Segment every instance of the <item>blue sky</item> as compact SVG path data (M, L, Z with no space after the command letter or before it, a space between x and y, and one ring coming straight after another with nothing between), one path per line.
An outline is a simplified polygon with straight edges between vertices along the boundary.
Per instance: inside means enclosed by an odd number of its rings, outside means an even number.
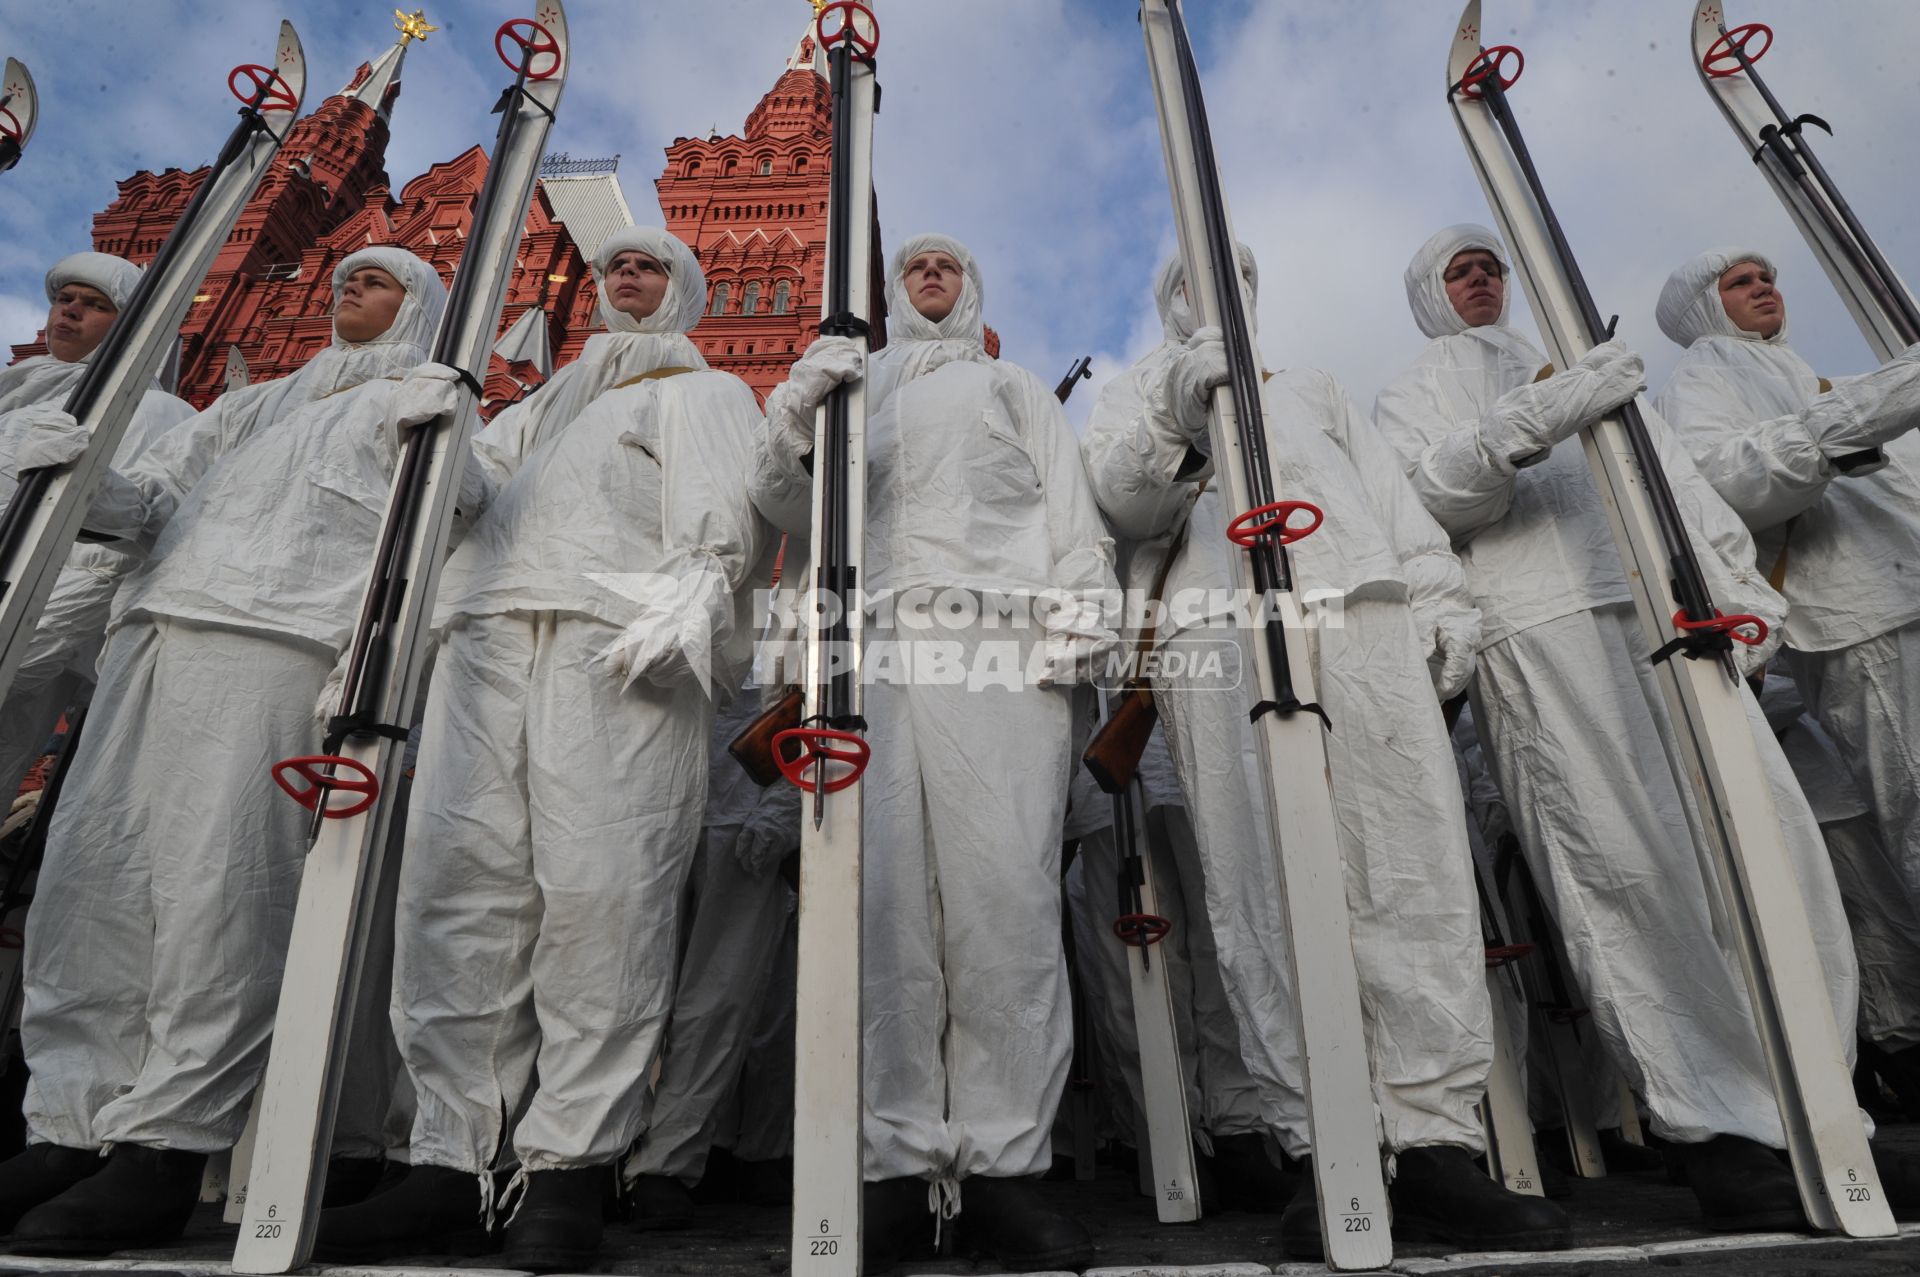
M1133 0L877 0L883 31L876 173L886 238L943 229L972 245L986 270L988 319L1004 334L1006 355L1054 377L1079 353L1096 355L1096 384L1157 340L1149 281L1173 241L1156 129ZM1456 9L1450 0L1187 0L1237 228L1262 259L1261 342L1270 365L1321 365L1343 378L1362 405L1419 347L1400 278L1410 254L1433 228L1488 217L1440 92ZM1668 271L1700 247L1741 240L1778 255L1797 345L1824 374L1861 371L1871 363L1863 342L1690 69L1686 4L1672 0L1486 0L1488 36L1522 45L1530 62L1513 100L1602 309L1621 313L1621 336L1645 351L1657 382L1677 353L1652 324L1653 303ZM135 168L205 163L233 123L224 74L234 62L267 60L280 11L296 22L307 51L313 104L391 41L392 3L115 3L72 0L15 9L0 26L0 51L27 62L43 93L43 125L21 165L0 179L0 339L27 338L44 312L38 280L52 257L87 245L89 218ZM585 157L621 153L623 185L638 218L657 218L652 186L665 144L713 125L732 133L772 82L810 12L803 0L571 0L576 61L551 147ZM1920 6L1898 0L1730 0L1731 21L1768 20L1779 40L1763 67L1791 110L1822 113L1840 134L1817 147L1897 266L1920 271L1910 144L1912 72L1899 53L1920 47ZM441 0L427 15L443 29L410 53L386 164L397 185L494 133L488 112L505 74L490 50L493 28L531 6L524 0Z

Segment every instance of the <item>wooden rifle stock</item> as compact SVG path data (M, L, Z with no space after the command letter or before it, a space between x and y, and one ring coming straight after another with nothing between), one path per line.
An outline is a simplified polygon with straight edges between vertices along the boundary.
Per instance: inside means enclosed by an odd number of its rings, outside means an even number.
M1157 718L1157 711L1151 690L1141 682L1128 685L1114 704L1107 720L1094 733L1082 756L1083 763L1102 791L1111 794L1123 794L1134 777Z
M756 784L765 789L783 778L775 753L774 738L779 732L800 728L802 721L803 697L799 687L790 687L776 702L753 720L728 746L728 752Z

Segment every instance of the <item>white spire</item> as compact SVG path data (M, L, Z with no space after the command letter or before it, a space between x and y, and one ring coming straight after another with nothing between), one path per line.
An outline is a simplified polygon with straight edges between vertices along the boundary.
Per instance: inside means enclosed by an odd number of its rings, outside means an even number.
M400 84L400 73L408 45L415 40L424 41L429 33L438 29L427 22L418 9L411 16L395 9L395 29L400 32L400 39L370 64L363 64L352 80L342 90L340 96L364 102L383 118L388 118L387 108L391 93Z
M812 70L824 79L829 75L824 51L819 48L814 21L810 19L796 44L787 64L787 70Z

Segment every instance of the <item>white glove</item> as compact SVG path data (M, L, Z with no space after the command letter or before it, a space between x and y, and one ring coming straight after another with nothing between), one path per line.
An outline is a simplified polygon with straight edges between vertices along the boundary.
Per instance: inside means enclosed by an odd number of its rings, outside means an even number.
M795 785L777 784L765 791L762 800L740 828L733 844L733 855L744 873L756 878L764 878L774 872L783 858L800 845L801 792Z
M411 429L456 411L460 404L464 385L460 371L447 365L429 362L415 367L404 376L390 402L388 423L402 442Z
M1117 636L1105 625L1099 603L1085 600L1055 610L1044 619L1046 634L1040 649L1040 665L1035 682L1040 687L1068 686L1087 681L1093 671L1096 657L1117 641Z
M859 343L849 337L828 335L817 338L790 368L788 380L769 397L767 418L774 446L790 461L796 463L813 450L817 409L835 387L859 379L865 375L865 356Z
M84 455L91 443L91 433L63 408L47 404L36 404L17 410L16 422L25 428L15 455L16 473L68 465Z
M1494 449L1515 462L1550 448L1623 405L1647 388L1643 360L1616 340L1595 346L1564 372L1515 389L1497 400L1487 417L1495 434Z
M1912 357L1916 347L1870 373L1840 380L1829 394L1821 397L1809 412L1807 424L1822 453L1831 459L1872 449L1898 438L1920 424L1920 358ZM1848 472L1855 475L1870 472L1856 467Z
M44 793L43 789L18 795L14 800L10 809L4 820L0 822L0 840L4 840L32 821L36 814Z
M1474 674L1481 631L1478 613L1448 612L1438 617L1433 626L1431 638L1433 649L1428 658L1429 670L1437 696L1442 701L1450 700L1464 690Z
M1166 370L1161 404L1189 442L1205 451L1208 447L1207 418L1214 390L1230 380L1230 371L1222 331L1214 327L1206 327L1195 332L1182 351L1171 360Z
M693 679L704 689L710 686L712 651L727 636L715 633L716 608L725 603L727 590L724 576L716 569L693 569L684 576L661 574L614 575L589 573L587 579L610 589L639 605L637 618L592 659L599 668L621 682L623 693L644 677L659 686L671 686Z
M817 338L790 368L788 382L792 386L797 405L809 413L817 409L835 386L861 379L865 372L865 355L860 344L850 337L828 335Z

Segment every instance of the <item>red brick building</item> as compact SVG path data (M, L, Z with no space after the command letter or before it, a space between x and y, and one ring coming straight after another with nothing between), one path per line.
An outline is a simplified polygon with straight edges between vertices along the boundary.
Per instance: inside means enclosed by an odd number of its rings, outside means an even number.
M667 151L667 167L655 186L668 229L694 248L709 284L708 316L692 335L710 364L739 374L762 398L785 378L785 370L818 333L825 248L831 132L825 65L810 31L801 38L780 77L748 117L742 136L677 138Z
M449 281L462 252L488 160L478 144L406 183L395 198L383 162L409 41L406 35L297 125L221 251L183 325L177 391L197 407L210 403L228 383L229 349L237 349L251 381L280 377L299 367L328 341L331 271L344 256L368 244L396 244L432 262ZM657 188L668 227L694 248L710 280L709 315L692 336L714 366L740 374L763 398L817 331L827 195L829 131L825 69L809 34L801 39L772 89L749 116L743 137L676 138ZM576 356L598 324L597 293L585 260L611 230L634 222L617 179L617 159L579 161L560 155L545 162L508 292L485 398L492 411L522 396ZM137 173L118 184L119 197L93 220L96 249L150 262L204 174L202 170ZM41 336L12 350L16 358L45 351Z

